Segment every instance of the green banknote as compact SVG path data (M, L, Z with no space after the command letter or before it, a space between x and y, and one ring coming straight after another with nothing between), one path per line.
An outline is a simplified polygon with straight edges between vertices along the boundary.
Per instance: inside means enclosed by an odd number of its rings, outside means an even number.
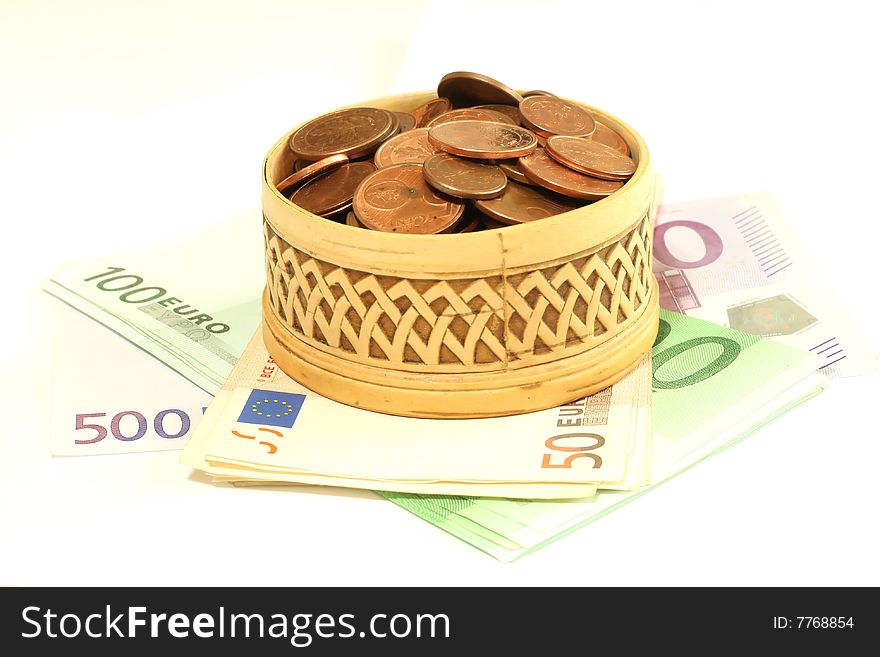
M602 491L590 498L559 501L535 500L531 501L383 492L386 498L504 562L513 560L596 519L749 434L778 415L820 392L826 379L814 371L814 362L806 352L718 325L662 310L660 328L653 350L653 485L638 492Z
M260 297L265 281L259 216L249 215L237 217L188 235L180 236L113 256L66 264L43 283L43 289L112 329L157 358L209 393L215 394L229 374L260 321Z

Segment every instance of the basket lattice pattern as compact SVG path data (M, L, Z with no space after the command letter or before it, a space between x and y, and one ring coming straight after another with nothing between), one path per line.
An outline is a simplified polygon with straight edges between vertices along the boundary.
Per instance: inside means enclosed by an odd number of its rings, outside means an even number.
M630 233L600 250L577 254L566 261L489 276L443 280L411 279L359 271L314 258L291 245L264 220L268 292L270 304L278 319L299 339L322 350L353 361L385 367L447 373L502 370L512 365L544 362L580 353L623 331L638 318L650 298L654 281L650 271L652 221L648 214Z

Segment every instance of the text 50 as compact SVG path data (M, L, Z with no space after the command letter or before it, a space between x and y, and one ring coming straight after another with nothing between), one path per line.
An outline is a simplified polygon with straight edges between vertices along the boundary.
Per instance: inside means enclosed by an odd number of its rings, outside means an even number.
M541 468L572 468L572 463L579 458L587 458L591 460L593 470L602 466L602 457L591 452L598 449L605 444L605 438L595 433L573 433L554 436L547 439L545 445L551 452L543 454ZM561 463L552 463L554 453L569 453ZM575 439L573 444L562 442L570 439ZM593 444L584 444L589 442Z

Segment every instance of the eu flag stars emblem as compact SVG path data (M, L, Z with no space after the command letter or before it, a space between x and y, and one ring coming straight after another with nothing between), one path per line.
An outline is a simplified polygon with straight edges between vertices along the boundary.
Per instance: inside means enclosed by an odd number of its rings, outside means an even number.
M237 422L252 424L292 428L306 398L305 395L254 389L249 396L239 417Z

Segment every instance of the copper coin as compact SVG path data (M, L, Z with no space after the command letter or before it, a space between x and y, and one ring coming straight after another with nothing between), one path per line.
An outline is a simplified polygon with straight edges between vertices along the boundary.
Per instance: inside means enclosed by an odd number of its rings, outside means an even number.
M474 107L452 110L441 115L435 118L426 126L430 128L437 125L454 121L473 120L506 123L519 126L519 120L510 118L507 114L489 109L483 109Z
M466 209L462 218L451 228L443 231L444 234L449 233L456 233L456 234L472 232L476 231L481 226L481 213L475 210Z
M520 158L520 165L526 176L541 186L569 197L591 200L599 200L622 188L623 182L603 180L579 173L557 162L547 155L544 148L536 150L532 155Z
M591 134L595 129L595 122L591 115L585 110L569 102L557 97L535 95L525 98L519 105L519 112L521 121L523 125L540 133L544 136L548 134L585 137Z
M533 152L537 146L537 139L535 135L522 127L499 123L469 120L439 124L429 129L428 138L432 145L441 150L452 154L479 159L502 159L527 155Z
M358 186L367 176L376 171L376 167L370 162L354 162L346 164L307 183L293 192L289 199L305 210L321 216L325 216L344 211L351 206L353 197Z
M374 162L378 168L385 168L393 165L405 163L414 163L421 164L429 157L439 151L428 142L428 128L416 128L409 131L395 136L383 143L375 153Z
M295 186L306 182L338 167L350 161L347 155L340 154L338 155L333 155L303 167L297 170L292 174L277 184L276 188L282 194L288 191Z
M376 171L363 180L355 194L353 208L358 220L368 228L380 231L413 234L436 234L454 225L463 214L465 205L457 200L441 196L428 185L419 164L399 164Z
M293 171L296 172L314 163L312 160L298 159L294 161Z
M499 160L496 163L506 175L509 180L512 180L521 184L534 185L532 181L526 177L519 165L518 159L509 159L505 160Z
M525 92L522 94L524 98L532 96L540 96L557 97L556 95L550 92L542 90L532 90Z
M477 230L492 230L506 227L511 224L506 224L493 219L486 215L484 215L481 220L480 225Z
M547 142L546 153L565 166L588 175L609 180L624 180L630 177L636 170L636 164L632 159L611 147L599 142L574 137L560 136L554 136L549 138Z
M543 189L523 185L510 181L503 195L496 199L475 201L473 206L495 221L508 225L524 223L541 219L575 209L580 206L569 199L555 195Z
M489 110L503 114L508 117L513 125L519 125L520 123L519 112L517 107L512 105L492 104L474 106L472 109L480 109Z
M625 141L620 134L598 121L595 121L596 127L595 131L588 137L591 141L595 141L606 145L625 155L629 156L629 148Z
M503 171L496 165L460 158L444 153L437 153L423 162L423 173L427 182L437 190L457 198L472 199L494 198L502 194L507 184L507 179Z
M411 113L395 111L394 113L398 120L399 127L397 132L401 133L409 131L416 127L416 119Z
M437 89L438 96L449 98L455 107L470 107L475 105L490 104L518 105L522 98L516 91L496 80L481 74L469 72L452 72L442 77Z
M345 220L346 225L354 227L365 228L358 220L353 210L349 210L346 215Z
M450 100L446 98L437 98L428 101L409 112L416 120L416 128L426 127L429 122L438 116L452 109L452 104Z
M383 109L361 107L335 111L311 120L295 131L289 139L289 147L294 154L303 159L317 160L335 154L344 154L353 159L371 154L380 143L395 133L398 127L398 120L395 114Z

